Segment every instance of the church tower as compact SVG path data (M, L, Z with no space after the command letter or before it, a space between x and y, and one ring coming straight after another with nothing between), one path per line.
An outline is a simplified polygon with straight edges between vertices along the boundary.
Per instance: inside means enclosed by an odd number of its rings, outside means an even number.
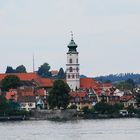
M75 91L75 90L80 88L80 81L79 66L78 54L79 54L77 51L77 47L78 47L74 41L73 36L73 34L71 34L71 40L68 46L67 46L69 49L67 53L67 57L66 72L66 79L67 83L71 89L71 90Z

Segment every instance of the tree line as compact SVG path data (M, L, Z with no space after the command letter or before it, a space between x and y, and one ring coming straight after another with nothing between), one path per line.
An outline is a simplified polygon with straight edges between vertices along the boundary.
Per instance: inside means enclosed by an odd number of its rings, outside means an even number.
M95 77L96 80L103 82L109 81L115 83L116 82L125 81L129 79L135 80L134 81L134 82L139 84L140 82L140 74L128 73L123 73L125 74L121 73L119 74L112 74L104 76Z
M47 63L43 63L38 69L36 72L37 73L42 77L47 78L63 79L65 78L65 73L63 68L60 68L58 74L54 76L52 75L51 70L51 66ZM24 65L20 65L15 68L15 69L11 66L7 66L5 74L6 73L11 73L9 74L14 73L27 73L26 67Z

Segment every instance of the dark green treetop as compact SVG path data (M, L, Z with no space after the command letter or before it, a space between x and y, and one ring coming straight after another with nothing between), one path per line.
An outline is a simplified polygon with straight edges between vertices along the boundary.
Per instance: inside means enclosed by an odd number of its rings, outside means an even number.
M16 73L26 73L26 67L23 65L21 65L16 68Z
M62 108L66 109L69 103L69 95L70 89L69 87L64 81L60 80L56 80L54 83L52 90L49 92L48 100L50 108L55 109L53 108L58 108L58 109Z
M20 80L17 76L13 75L9 75L5 77L2 81L2 90L7 91L12 88L16 88L20 86Z

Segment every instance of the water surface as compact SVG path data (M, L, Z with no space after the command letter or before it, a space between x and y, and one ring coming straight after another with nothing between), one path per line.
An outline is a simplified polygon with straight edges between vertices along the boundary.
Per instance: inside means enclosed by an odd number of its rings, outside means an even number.
M0 140L140 140L140 119L109 119L107 120L84 120L74 121L62 122L42 121L32 121L12 122L0 122Z

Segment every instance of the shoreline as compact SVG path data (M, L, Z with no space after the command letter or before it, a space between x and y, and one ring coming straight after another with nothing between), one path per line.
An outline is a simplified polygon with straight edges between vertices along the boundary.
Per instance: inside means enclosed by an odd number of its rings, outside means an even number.
M12 122L17 121L41 121L39 120L46 121L44 120L51 121L59 121L57 122L66 121L71 121L86 120L101 120L106 119L104 120L115 119L127 119L140 118L140 116L135 116L131 117L133 116L129 117L131 116L123 117L89 117L85 116L81 117L74 117L67 119L69 118L57 118L59 117L55 118L51 118L47 119L41 118L32 117L20 116L9 116L4 117L0 117L0 122L10 122L14 121Z

